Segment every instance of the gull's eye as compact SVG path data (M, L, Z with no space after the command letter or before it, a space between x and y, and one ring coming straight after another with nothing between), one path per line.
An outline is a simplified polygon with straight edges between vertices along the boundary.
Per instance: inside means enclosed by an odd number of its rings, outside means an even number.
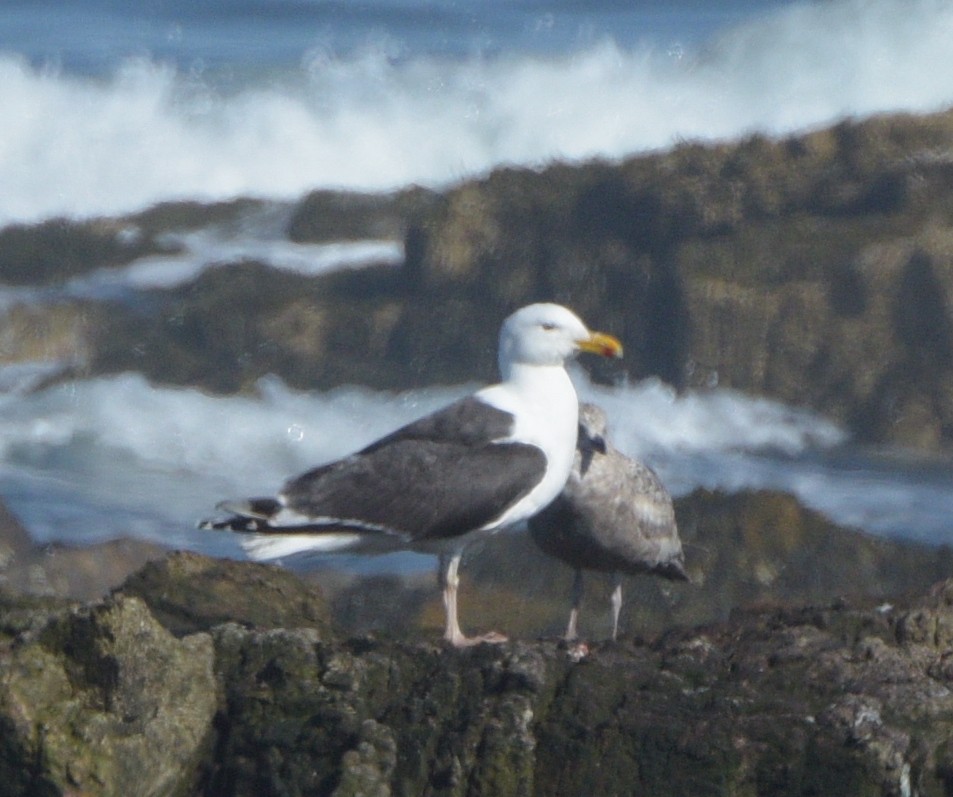
M557 325L551 322L544 322L540 325L543 330L548 331L552 331L556 329Z

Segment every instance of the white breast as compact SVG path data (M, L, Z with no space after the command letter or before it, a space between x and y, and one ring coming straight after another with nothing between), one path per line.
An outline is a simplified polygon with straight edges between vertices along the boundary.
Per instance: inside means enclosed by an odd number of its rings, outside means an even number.
M576 444L578 421L578 399L572 382L562 366L513 365L508 382L486 388L477 394L478 398L497 408L512 413L515 419L512 434L506 439L535 445L543 451L547 461L547 469L543 478L532 491L484 529L494 529L527 519L550 503L564 487L572 467Z

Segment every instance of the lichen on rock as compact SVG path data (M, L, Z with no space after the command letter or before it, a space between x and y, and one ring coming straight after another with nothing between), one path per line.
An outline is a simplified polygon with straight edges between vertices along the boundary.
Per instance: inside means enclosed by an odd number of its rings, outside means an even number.
M0 717L6 749L15 748L22 757L18 763L5 755L0 762L6 794L176 795L187 793L207 751L217 699L211 638L204 633L177 640L155 620L139 599L118 597L96 605L67 610L52 619L41 630L26 633L6 646L0 705Z

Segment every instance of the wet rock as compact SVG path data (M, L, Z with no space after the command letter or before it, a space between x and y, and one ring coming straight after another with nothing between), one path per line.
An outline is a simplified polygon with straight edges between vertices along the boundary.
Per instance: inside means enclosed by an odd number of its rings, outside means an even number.
M544 171L506 170L448 192L408 252L408 270L420 292L478 297L499 316L517 304L537 298L556 298L623 336L630 375L656 375L677 386L729 386L817 408L845 422L862 439L898 441L930 448L947 447L951 442L949 401L951 292L950 161L936 153L950 140L953 116L948 113L926 118L893 117L868 120L780 141L756 137L737 144L710 147L688 144L662 154L630 159L619 165L556 166Z
M5 285L55 286L95 270L120 267L146 256L179 252L181 247L169 235L206 227L239 223L246 216L262 209L267 204L259 200L239 199L234 201L204 204L189 201L162 203L146 210L126 217L83 220L56 218L36 224L11 224L0 229L0 280Z
M55 219L34 225L9 225L0 230L0 273L5 284L32 285L62 282L73 276L101 268L126 264L139 257L163 251L163 247L152 240L141 236L135 226L122 220L110 220L76 221L64 219Z
M244 219L267 209L275 204L260 200L247 198L239 198L234 200L208 203L202 203L194 201L175 201L163 202L131 216L127 219L133 226L132 233L145 239L165 242L167 234L212 227L226 227L230 225L240 225Z
M14 305L0 315L0 359L4 364L24 362L49 363L51 368L56 367L59 372L51 371L50 379L60 378L75 372L81 372L90 359L92 342L99 314L95 308L88 308L78 303L62 303L40 306L22 303Z
M91 333L89 368L96 373L135 370L156 381L195 385L221 392L251 390L259 378L269 373L279 374L292 386L328 387L346 382L379 383L381 364L393 359L390 344L391 332L404 311L399 300L399 273L391 266L372 267L313 278L289 272L280 272L261 263L241 262L210 269L189 285L169 291L154 292L153 303L132 313L122 304L108 303L109 311ZM384 366L385 375L397 365Z

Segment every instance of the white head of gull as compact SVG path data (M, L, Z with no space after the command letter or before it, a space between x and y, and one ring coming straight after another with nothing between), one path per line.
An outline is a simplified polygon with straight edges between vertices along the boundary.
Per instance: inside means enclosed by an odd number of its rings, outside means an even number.
M502 380L392 433L351 455L314 469L288 481L277 497L223 502L218 508L233 514L227 519L203 522L202 527L242 532L244 548L254 560L275 560L291 555L337 551L377 553L405 548L439 554L446 615L445 639L458 646L505 639L497 633L468 638L460 630L457 609L458 567L465 545L473 538L528 519L552 501L562 491L573 465L578 421L578 399L565 367L566 360L582 350L613 358L621 356L622 346L613 336L590 331L573 312L556 304L543 303L526 306L507 318L500 332L499 357Z

